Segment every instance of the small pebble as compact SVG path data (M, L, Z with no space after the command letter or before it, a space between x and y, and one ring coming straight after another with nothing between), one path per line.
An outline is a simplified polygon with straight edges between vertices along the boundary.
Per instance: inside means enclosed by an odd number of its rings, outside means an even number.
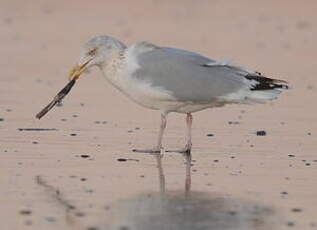
M88 179L84 178L79 179L82 181L86 181Z
M293 154L289 154L288 157L295 157L295 155Z
M238 213L235 211L229 211L228 214L232 216L234 216Z
M266 136L266 131L262 130L260 130L256 132L256 135L259 136Z
M295 213L299 212L302 212L302 209L300 208L292 208L291 211L293 212L297 212Z
M288 192L284 191L280 193L283 195L288 195Z
M215 135L211 133L210 133L205 136L209 136L210 137Z
M124 162L128 160L125 158L118 158L117 161L122 162Z
M213 162L217 162L216 163L220 161L218 160L213 160Z
M0 121L4 121L4 118L0 118Z
M77 134L75 133L71 133L70 136L77 136Z
M21 210L20 213L22 215L31 215L32 213L32 211L30 210Z
M287 226L292 227L296 224L292 221L288 221L287 224Z
M79 156L83 157L81 158L89 158L90 156L91 155L83 154Z
M76 211L75 216L79 217L83 217L87 215L83 212L77 212Z
M38 144L38 142L37 141L33 141L32 144Z
M312 164L309 163L305 163L305 166L310 166Z
M87 230L99 230L99 228L95 227L88 227Z

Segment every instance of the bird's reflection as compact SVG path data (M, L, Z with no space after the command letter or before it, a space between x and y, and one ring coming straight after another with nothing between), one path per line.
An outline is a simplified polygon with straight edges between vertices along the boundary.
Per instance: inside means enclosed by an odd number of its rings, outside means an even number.
M112 210L113 214L112 220L105 229L114 230L188 230L206 230L241 229L245 230L252 229L273 229L275 222L272 208L267 207L263 207L251 202L237 200L225 198L217 195L203 192L191 191L191 170L192 162L190 154L184 155L185 161L185 189L180 191L168 191L165 185L165 178L162 155L154 155L157 165L160 193L146 193L130 199L122 201L113 206Z
M185 166L186 164L185 171L185 196L188 196L190 192L191 186L191 170L192 162L191 164L192 158L192 157L190 153L185 153L183 154L185 161ZM159 186L161 194L161 195L165 195L166 190L165 187L165 176L162 161L163 155L161 154L155 154L154 156L156 160L157 164L158 172Z

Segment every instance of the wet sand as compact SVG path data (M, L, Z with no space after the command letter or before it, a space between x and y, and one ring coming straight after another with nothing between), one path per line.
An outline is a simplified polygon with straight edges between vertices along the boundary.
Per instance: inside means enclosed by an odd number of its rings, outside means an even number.
M19 1L5 1L0 9L1 58L0 95L0 199L2 206L0 210L1 229L82 229L86 230L117 229L153 229L164 221L174 224L171 229L316 229L317 186L315 178L317 174L316 135L317 131L316 114L316 68L317 48L315 40L317 34L315 9L317 5L314 1L299 2L253 1L200 1L139 1L133 5L122 2L96 1L90 5L85 1L57 1L52 2L34 1L30 5ZM65 100L63 106L55 108L45 117L39 121L34 117L67 82L67 73L78 58L80 44L96 34L109 34L129 44L139 40L148 40L160 45L189 49L216 59L232 58L237 63L259 71L266 75L289 81L293 88L282 94L278 100L262 105L237 105L203 111L194 114L193 135L193 161L190 170L190 190L183 156L175 153L167 153L162 160L162 170L158 172L157 161L153 156L132 152L131 149L151 147L155 143L159 121L159 113L136 105L105 82L96 68L81 78ZM184 115L172 114L168 116L168 125L164 139L165 149L177 149L184 146L185 120ZM263 137L255 132L263 130L267 133ZM161 181L163 169L165 181ZM147 222L151 218L157 221ZM162 196L162 185L165 189Z

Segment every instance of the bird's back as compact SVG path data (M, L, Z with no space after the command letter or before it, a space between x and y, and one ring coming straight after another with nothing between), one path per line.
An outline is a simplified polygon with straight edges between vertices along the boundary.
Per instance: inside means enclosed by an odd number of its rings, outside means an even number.
M168 91L172 92L173 96L179 100L186 101L207 101L219 96L222 96L238 90L243 86L242 76L240 71L235 71L225 66L206 67L206 63L215 63L215 61L192 52L176 49L166 47L139 54L137 60L140 67L135 73L135 77L141 80L150 81L154 87L160 87Z
M139 49L143 52L136 52L135 57L139 67L133 74L136 79L143 81L150 82L153 87L158 87L170 92L178 101L206 102L211 101L217 98L225 98L228 96L229 100L232 100L232 95L243 98L252 95L252 87L258 86L253 89L261 89L260 85L266 86L270 85L266 80L271 80L272 85L275 80L268 78L264 78L258 73L245 70L245 69L218 62L193 52L174 48L160 47L144 42L134 49ZM240 95L242 90L251 95ZM146 43L147 49L141 50ZM268 90L265 87L261 90ZM271 94L271 92L267 91L265 92ZM270 99L266 97L263 99ZM240 98L236 101L239 102ZM274 86L270 88L274 89Z

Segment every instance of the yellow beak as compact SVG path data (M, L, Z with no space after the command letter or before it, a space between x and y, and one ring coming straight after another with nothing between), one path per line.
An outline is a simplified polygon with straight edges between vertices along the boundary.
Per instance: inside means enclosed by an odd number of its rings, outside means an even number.
M90 60L88 61L82 65L77 65L73 67L71 71L70 71L68 76L69 80L76 79L78 79L83 72L87 69L88 65L88 64L90 61Z

